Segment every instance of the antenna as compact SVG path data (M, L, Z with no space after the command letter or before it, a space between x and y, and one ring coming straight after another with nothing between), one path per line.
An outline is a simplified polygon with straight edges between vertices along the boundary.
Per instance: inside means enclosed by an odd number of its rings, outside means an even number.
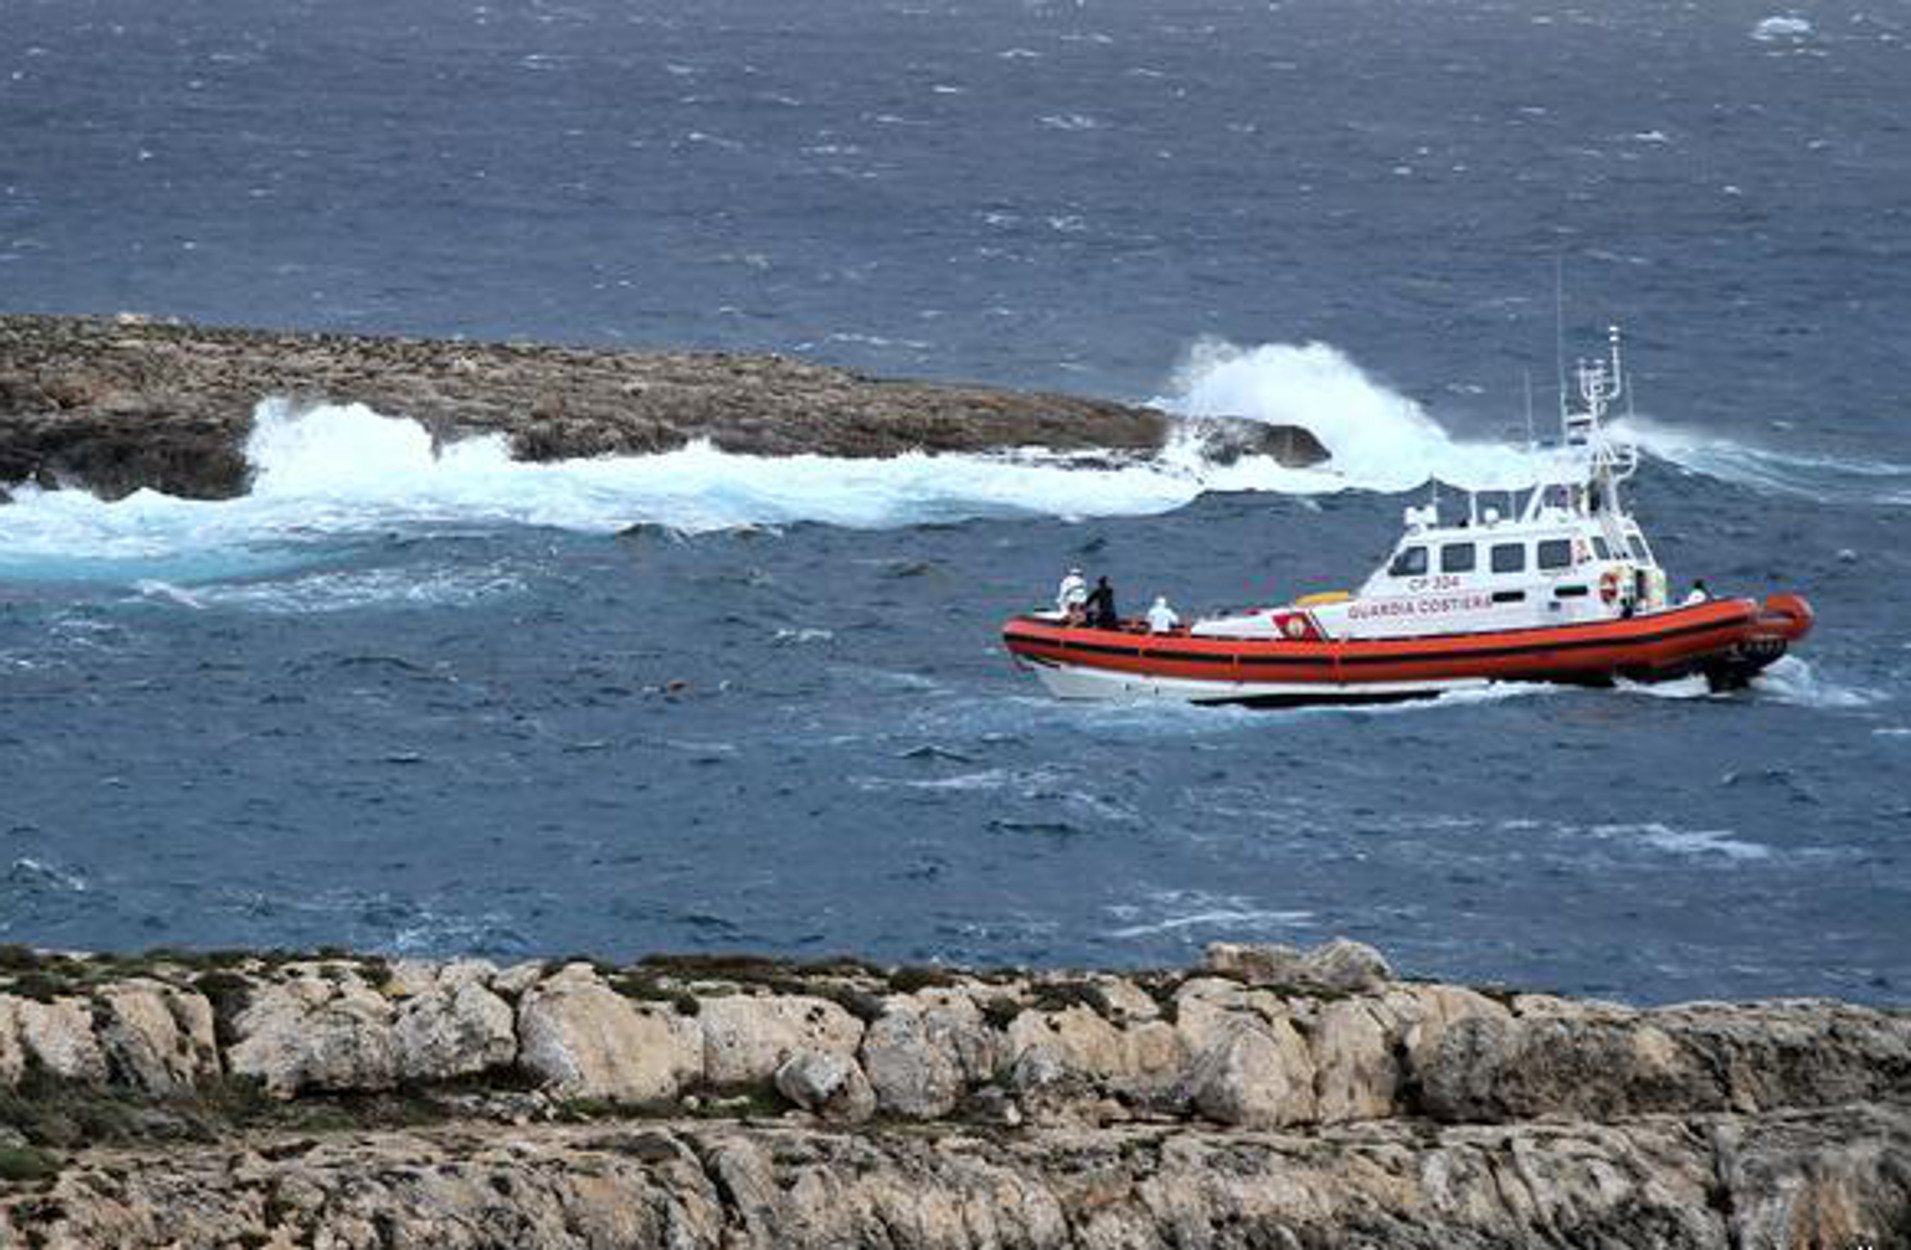
M1563 274L1563 257L1555 253L1555 318L1556 340L1556 381L1562 426L1566 418L1568 409L1564 353Z
M1529 452L1536 449L1533 409L1533 391L1530 367L1523 370L1527 448Z

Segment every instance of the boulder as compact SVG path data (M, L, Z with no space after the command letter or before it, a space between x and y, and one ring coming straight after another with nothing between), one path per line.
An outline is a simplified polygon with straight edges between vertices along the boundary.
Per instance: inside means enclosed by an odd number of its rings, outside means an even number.
M1374 1000L1356 999L1325 1003L1311 1025L1308 1042L1315 1068L1319 1121L1324 1124L1382 1118L1397 1113L1401 1075L1394 1048L1399 1025Z
M953 1112L969 1088L992 1078L1001 1060L1001 1039L988 1025L975 1003L965 995L927 994L919 996L894 996L886 1001L884 1014L869 1026L861 1046L862 1065L883 1110L915 1119L934 1119Z
M867 1120L875 1111L878 1098L857 1061L832 1052L801 1050L785 1061L774 1073L775 1087L792 1103L829 1121L855 1123Z
M1397 1052L1402 1064L1403 1096L1410 1097L1419 1080L1419 1075L1432 1058L1446 1029L1459 1020L1474 1018L1510 1019L1510 1012L1501 1003L1467 988L1438 984L1393 985L1377 1004L1378 1015L1391 1021L1390 1033L1397 1033Z
M113 1082L153 1094L180 1094L216 1079L222 1072L211 1004L202 995L143 977L115 985L99 992L96 1031Z
M1394 978L1390 966L1374 947L1339 937L1321 947L1308 950L1276 944L1211 943L1205 952L1204 966L1210 972L1238 978L1250 984L1298 988L1340 993L1374 992L1383 988Z
M1242 1019L1263 1020L1288 1019L1288 1004L1279 996L1267 990L1248 989L1235 980L1219 977L1194 977L1183 983L1175 993L1175 1027L1190 1053L1198 1053L1225 1039Z
M408 1081L439 1081L511 1065L517 1057L517 1038L513 1008L478 980L450 978L401 1003L394 1026L401 1078Z
M1911 1018L1835 1002L1793 1001L1741 1005L1690 1004L1643 1013L1646 1019L1704 1061L1723 1083L1725 1100L1735 1109L1748 1112L1778 1108L1832 1105L1911 1091Z
M712 1087L767 1085L783 1062L800 1050L815 1050L854 1059L865 1032L863 1023L833 1001L808 995L730 995L699 999L698 1022L703 1036L703 1077Z
M1418 1071L1421 1110L1436 1119L1451 1122L1498 1122L1555 1115L1574 1116L1605 1122L1621 1117L1659 1112L1704 1112L1724 1109L1723 1091L1707 1065L1657 1027L1645 1023L1557 1015L1523 1018L1476 1016L1450 1025Z
M1318 1115L1314 1090L1315 1070L1305 1042L1288 1021L1250 1021L1242 1019L1195 1058L1187 1078L1186 1100L1204 1117L1223 1124L1262 1129L1313 1122Z
M700 1077L702 1048L696 1021L685 1021L672 1011L633 1004L587 971L579 974L566 973L540 982L524 994L517 1011L518 1065L553 1093L565 1098L598 1098L630 1103L648 1103L672 1098Z
M109 1074L106 1059L93 1030L92 1014L86 1001L75 998L57 998L48 1003L17 997L12 1000L12 1013L25 1060L64 1080L89 1083L103 1083Z
M369 1092L394 1088L401 1073L391 1003L347 969L293 966L287 981L257 985L230 1024L235 1040L226 1053L227 1066L233 1074L256 1077L270 1094L288 1098L306 1090L334 1092Z
M1006 1035L1011 1057L1039 1047L1052 1053L1072 1073L1095 1083L1128 1076L1128 1057L1122 1032L1087 1005L1076 1004L1059 1011L1024 1010L1011 1023Z
M450 989L468 983L475 983L488 988L499 975L497 967L486 959L457 959L446 962L410 959L401 959L392 964L382 990L388 997L401 1001L424 995L436 990Z

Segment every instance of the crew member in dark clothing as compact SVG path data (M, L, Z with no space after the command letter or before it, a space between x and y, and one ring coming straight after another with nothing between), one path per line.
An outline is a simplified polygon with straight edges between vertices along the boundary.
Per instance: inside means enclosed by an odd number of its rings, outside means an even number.
M1119 621L1116 611L1113 591L1106 576L1100 576L1086 601L1086 616L1091 627L1103 629L1113 629L1118 627Z

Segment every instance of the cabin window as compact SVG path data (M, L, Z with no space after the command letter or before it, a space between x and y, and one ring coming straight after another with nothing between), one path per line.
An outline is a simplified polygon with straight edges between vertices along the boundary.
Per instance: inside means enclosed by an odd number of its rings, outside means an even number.
M1542 540L1537 546L1537 559L1538 567L1543 570L1554 570L1568 568L1574 563L1572 556L1570 540L1564 539Z
M1388 571L1390 575L1403 577L1422 576L1427 573L1429 564L1428 549L1422 546L1413 546L1405 549L1398 554L1390 565Z
M1642 536L1636 535L1629 536L1629 542L1634 560L1638 563L1644 565L1650 565L1654 563L1652 555Z
M1595 535L1591 540L1595 554L1600 561L1609 561L1612 557L1611 550L1604 536Z
M1491 570L1496 573L1516 573L1525 570L1525 545L1521 543L1503 543L1494 545L1491 550Z
M1492 601L1497 604L1523 602L1526 596L1524 591L1512 590L1514 591L1500 591L1492 594Z
M1476 566L1476 549L1473 543L1462 543L1446 544L1441 549L1441 572L1446 573L1457 573L1473 571Z
M1560 585L1554 591L1556 598L1562 599L1576 597L1585 597L1588 593L1588 586L1581 584L1576 585Z

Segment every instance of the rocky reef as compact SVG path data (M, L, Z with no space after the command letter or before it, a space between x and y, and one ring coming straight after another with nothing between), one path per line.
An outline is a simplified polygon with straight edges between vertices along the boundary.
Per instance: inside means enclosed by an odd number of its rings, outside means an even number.
M1911 1014L1817 1000L1645 1008L1398 979L1371 948L1339 941L1317 950L1216 945L1199 968L1150 972L1012 972L705 956L521 964L158 951L135 959L0 948L0 1245L143 1247L1065 1247L1879 1247L1911 1245Z
M224 498L245 492L248 469L243 448L258 401L363 403L388 416L414 418L444 442L479 433L504 434L518 459L542 460L667 451L699 438L737 454L875 457L908 452L1000 452L1034 448L1126 458L1152 456L1177 437L1195 438L1216 459L1264 453L1292 466L1319 463L1328 453L1306 430L1236 419L1178 421L1154 409L1070 396L872 378L841 369L772 356L598 350L532 345L206 328L127 316L108 318L0 315L0 484L72 485L114 499L146 486L186 498Z

